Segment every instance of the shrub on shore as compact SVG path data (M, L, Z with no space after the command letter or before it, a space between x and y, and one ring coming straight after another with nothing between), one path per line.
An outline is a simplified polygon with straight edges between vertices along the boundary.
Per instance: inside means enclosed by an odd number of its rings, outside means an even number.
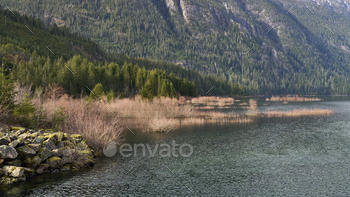
M83 98L78 99L74 99L65 94L57 96L50 96L52 92L51 90L40 97L35 97L32 95L25 95L28 93L30 94L30 88L17 87L19 93L13 95L12 101L14 106L13 109L5 107L0 111L2 115L0 121L9 125L19 125L31 128L51 128L57 131L59 130L71 134L77 133L83 135L87 142L97 150L102 150L103 146L111 141L119 141L122 132L119 125L119 118L109 116L96 101L89 102L85 102ZM14 92L14 87L12 91Z

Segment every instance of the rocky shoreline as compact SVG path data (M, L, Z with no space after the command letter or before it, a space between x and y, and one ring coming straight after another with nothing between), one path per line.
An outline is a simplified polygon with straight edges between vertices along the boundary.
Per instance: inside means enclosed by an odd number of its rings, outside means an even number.
M95 164L93 159L101 155L86 144L86 142L81 135L77 134L70 135L62 132L54 132L50 129L42 130L36 130L19 127L8 127L6 128L0 128L0 185L9 185L23 181L26 181L28 178L46 173L54 173L76 171L85 167L91 167Z

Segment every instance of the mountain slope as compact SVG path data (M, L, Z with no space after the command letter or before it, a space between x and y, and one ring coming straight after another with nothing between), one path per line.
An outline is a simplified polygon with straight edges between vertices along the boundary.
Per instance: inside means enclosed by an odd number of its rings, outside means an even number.
M2 72L13 77L17 83L23 86L31 86L33 90L40 87L45 88L48 84L57 83L63 87L69 95L76 96L82 94L86 94L88 89L94 87L98 82L102 84L106 92L114 92L124 96L127 95L131 96L143 90L143 95L149 95L149 90L154 95L174 97L178 93L185 96L196 96L198 93L203 95L213 86L218 87L210 92L215 95L240 95L244 94L243 87L211 76L205 76L192 70L188 70L176 65L159 61L153 61L141 58L130 58L126 56L106 53L95 43L84 37L77 34L71 34L67 28L59 28L55 25L47 27L38 19L29 18L25 15L21 16L18 12L0 9L0 21L5 22L0 24L0 60ZM147 92L143 88L148 82L153 86L148 85Z
M105 59L103 56L103 51L97 44L90 40L81 36L76 33L72 34L67 28L58 28L55 24L48 27L43 24L40 20L25 16L22 16L17 12L10 11L6 9L5 10L0 7L0 44L11 44L20 48L25 49L27 53L33 53L34 51L39 55L49 56L53 59L61 57L65 59L71 58L76 54L80 54L88 58L92 61L100 61Z
M348 30L347 16L326 6L320 6L310 1L262 0L258 1L252 0L138 0L102 1L90 0L82 2L75 0L54 1L50 0L18 1L2 0L1 2L17 10L42 19L48 23L55 23L66 26L73 30L88 36L102 45L106 50L135 56L175 62L187 67L193 68L202 72L219 76L227 80L245 85L251 94L286 94L290 93L307 94L341 94L350 93L349 76L349 59L350 34ZM315 11L311 13L305 6ZM313 21L312 15L317 16Z

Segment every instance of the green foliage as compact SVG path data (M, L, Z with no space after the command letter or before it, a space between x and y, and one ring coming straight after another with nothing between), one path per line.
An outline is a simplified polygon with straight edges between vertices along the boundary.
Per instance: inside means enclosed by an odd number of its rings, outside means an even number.
M35 112L37 109L28 97L28 95L25 95L24 99L18 104L15 107L12 114L15 120L15 121L24 126L33 126L35 123Z
M90 93L89 98L89 99L94 100L100 100L105 94L103 90L103 87L101 83L96 84L95 86Z
M15 12L13 14L9 10L3 9L0 5L0 21L5 21L6 16L6 24L3 22L0 23L0 34L0 44L6 45L6 47L2 47L0 51L5 51L14 55L9 58L13 60L19 58L26 61L30 60L29 53L34 53L45 56L50 56L53 60L62 57L65 59L71 58L75 54L85 55L91 60L100 60L104 52L100 48L97 44L93 42L89 39L77 33L70 33L68 28L64 27L59 27L55 24L47 26L40 20ZM54 53L53 55L46 47L47 45ZM29 28L34 34L33 34L27 29Z
M111 89L107 95L107 102L110 102L114 97L115 99L115 94L113 90L112 91Z
M152 100L154 98L153 89L152 83L148 80L143 87L140 92L142 98L145 99Z
M14 85L11 79L7 76L5 76L1 71L0 76L0 112L4 110L12 110L15 106L14 102L14 98L16 93L14 90Z
M62 107L60 107L60 110L56 111L53 115L51 119L51 124L53 125L50 127L54 129L52 130L58 131L59 129L59 125L60 125L65 122L66 116L64 114L64 108Z
M32 89L36 91L36 87L46 89L48 85L56 83L64 88L67 93L76 97L91 92L85 87L94 87L97 83L101 83L105 92L114 91L121 95L131 96L140 92L148 79L152 84L152 96L158 96L170 95L168 97L177 97L177 94L188 96L204 95L207 90L213 86L217 87L211 94L220 96L232 94L231 84L225 80L210 76L206 76L191 69L185 69L177 65L160 61L152 61L142 58L130 58L126 56L115 54L107 59L105 53L97 49L94 57L101 55L103 56L99 58L91 58L94 52L89 50L87 55L83 49L92 42L77 34L70 34L67 28L59 28L54 25L47 28L38 20L24 15L20 16L15 11L15 16L11 16L11 11L0 9L0 18L6 16L7 20L6 31L0 31L0 56L3 57L2 62L5 68L11 71L11 76L21 85L27 86L32 85ZM56 53L53 55L46 49L45 45L50 45L53 43L51 49ZM95 60L108 59L109 62L100 62L91 61L91 59ZM61 42L60 39L70 40L77 45L70 45L69 41ZM26 27L26 26L35 32L34 36ZM50 41L50 44L42 43L42 40ZM84 56L72 55L76 53L84 54ZM163 89L158 95L158 87ZM73 46L80 48L72 51ZM161 74L161 81L157 80ZM35 95L40 94L40 90Z

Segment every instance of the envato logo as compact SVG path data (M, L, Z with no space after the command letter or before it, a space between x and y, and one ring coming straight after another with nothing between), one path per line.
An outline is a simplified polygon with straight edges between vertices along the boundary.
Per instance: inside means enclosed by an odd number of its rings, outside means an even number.
M193 147L189 144L176 144L175 140L173 140L171 144L161 143L163 144L156 144L153 148L148 144L136 144L132 145L127 143L123 144L119 147L119 152L122 157L130 157L132 156L137 157L141 155L141 156L146 157L146 156L153 157L159 154L160 157L189 157L192 155L193 151ZM118 150L117 145L115 142L111 142L103 148L103 152L105 156L110 157L114 157ZM148 150L148 155L147 153Z

